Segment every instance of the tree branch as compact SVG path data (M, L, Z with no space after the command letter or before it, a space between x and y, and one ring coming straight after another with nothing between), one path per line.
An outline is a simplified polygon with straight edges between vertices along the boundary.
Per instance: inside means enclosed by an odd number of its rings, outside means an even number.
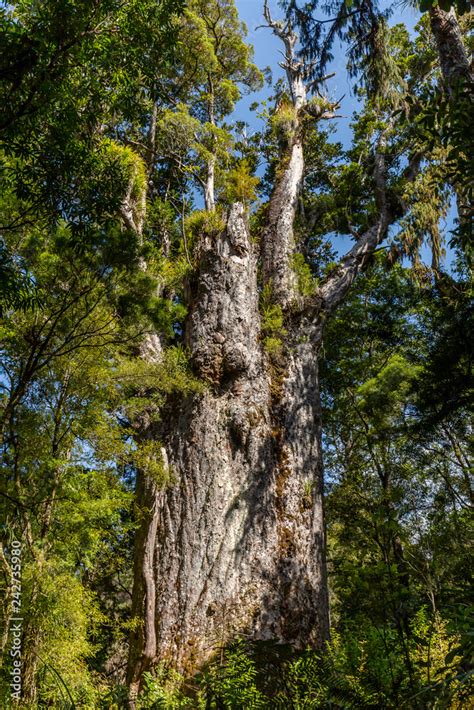
M336 268L321 286L318 294L323 300L323 305L326 311L332 311L342 301L359 272L364 268L376 248L384 240L388 228L396 216L389 210L387 202L385 152L387 133L388 128L380 134L375 155L374 177L375 185L375 200L379 212L377 222L363 233L355 244L341 260Z

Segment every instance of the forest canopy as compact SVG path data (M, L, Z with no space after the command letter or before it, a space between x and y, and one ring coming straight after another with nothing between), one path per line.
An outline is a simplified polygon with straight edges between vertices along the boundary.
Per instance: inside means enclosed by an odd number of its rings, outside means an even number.
M273 36L280 50L259 67L238 0L21 0L0 5L0 427L1 431L0 540L0 706L7 708L434 708L468 708L472 702L472 622L473 184L473 14L470 2L441 0L388 3L355 0L255 2L255 45ZM350 86L350 99L340 96L339 86Z

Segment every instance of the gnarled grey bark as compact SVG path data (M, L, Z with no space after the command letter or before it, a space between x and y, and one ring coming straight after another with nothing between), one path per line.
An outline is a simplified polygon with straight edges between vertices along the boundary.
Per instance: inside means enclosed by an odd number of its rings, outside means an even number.
M456 14L452 7L448 13L438 6L430 8L430 26L436 42L443 81L443 89L452 100L457 101L457 90L463 85L470 88L471 104L474 93L474 71L469 59ZM472 200L468 190L459 184L455 186L459 220L464 229L469 229L472 235Z
M249 238L243 206L233 205L225 232L217 242L204 244L197 287L186 335L196 368L209 385L207 394L170 407L159 436L165 442L176 483L160 494L155 559L157 656L184 670L204 660L235 634L242 633L253 639L275 639L302 647L309 642L322 643L328 636L328 612L325 572L319 399L314 344L320 340L320 324L308 326L308 336L288 346L279 382L271 382L268 364L260 342L257 275L257 257Z
M460 27L453 8L448 13L438 6L430 8L430 24L437 46L441 70L446 89L450 95L460 80L474 81L474 76L462 37Z

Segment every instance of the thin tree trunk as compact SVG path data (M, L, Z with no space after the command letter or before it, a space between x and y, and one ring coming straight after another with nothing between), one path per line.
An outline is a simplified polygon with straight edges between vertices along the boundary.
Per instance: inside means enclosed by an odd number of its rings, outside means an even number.
M33 579L32 588L29 600L29 609L33 615L25 620L22 637L22 644L23 654L21 668L21 674L22 680L21 685L22 701L28 708L36 702L37 690L36 676L38 663L37 651L38 652L41 631L38 626L34 611L40 590L37 579L41 573L41 562L37 566L36 574L38 577Z
M216 146L215 136L212 140L213 146L211 150L211 156L207 162L206 169L206 176L204 188L204 193L205 209L212 212L215 208L215 176L216 158L215 154ZM209 94L208 105L208 120L210 125L214 127L216 126L215 104L215 96L214 83L211 75L209 73L208 78L208 90Z
M0 640L0 669L3 665L4 655L8 643L10 628L9 628L11 619L13 614L13 584L14 580L11 568L6 558L4 550L4 543L0 541L0 565L3 571L4 576L6 580L5 584L6 588L3 595L2 626L2 630Z
M149 670L156 657L156 641L155 620L156 588L154 574L154 560L160 495L156 485L144 472L140 471L137 478L136 497L136 506L139 512L140 522L135 539L134 570L134 585L132 599L132 618L139 622L137 626L132 628L130 640L130 652L128 660L127 677L127 682L129 689L129 707L134 709L143 673Z
M213 211L215 208L215 159L211 158L207 164L207 171L205 184L204 195L205 207L207 211Z

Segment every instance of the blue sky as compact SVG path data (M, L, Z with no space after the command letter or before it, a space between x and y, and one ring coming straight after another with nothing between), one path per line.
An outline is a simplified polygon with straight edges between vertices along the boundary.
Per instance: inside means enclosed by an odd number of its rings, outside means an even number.
M283 75L283 70L277 65L280 60L281 42L266 28L256 28L265 23L262 14L263 0L234 0L241 18L246 23L248 30L248 41L253 45L255 53L254 60L259 68L270 67L274 81ZM350 80L347 75L345 48L337 41L333 50L334 60L327 73L336 72L335 77L326 83L330 98L338 99L345 94L340 111L343 117L335 120L336 131L332 139L348 147L351 141L351 131L349 125L358 104L353 94ZM243 97L236 107L234 119L246 122L251 132L262 128L261 120L249 108L252 103L266 98L272 94L271 88L266 86L259 92ZM403 23L412 33L420 17L420 13L411 7L404 7L385 0L379 4L382 9L392 8L392 14L389 21L391 25ZM351 242L350 237L338 237L334 245L339 253L345 252ZM447 218L446 229L451 230L457 213L454 204ZM270 8L275 18L283 16L276 0L270 0ZM428 249L423 248L422 257L429 263L431 259ZM448 269L453 256L448 252L446 262Z
M281 43L268 28L255 29L265 23L262 14L263 0L235 0L241 19L246 23L248 30L248 40L253 45L255 52L254 62L261 68L268 66L271 68L274 81L284 74L278 63L281 57L279 53L282 47ZM338 132L335 139L347 145L350 141L350 135L349 124L357 104L352 92L351 83L347 75L346 66L345 48L337 42L334 48L334 60L327 73L335 72L336 76L327 83L330 96L338 99L345 94L340 113L344 116L337 123ZM249 97L244 97L237 107L237 118L247 122L250 127L257 127L258 121L255 115L249 111L249 106L257 99L265 98L271 94L271 90L265 87L258 95L254 94ZM403 22L411 32L420 17L420 12L416 12L411 8L395 8L389 24L395 24ZM277 18L283 16L276 0L270 0L270 6L273 16ZM393 3L381 2L382 9L393 7Z

